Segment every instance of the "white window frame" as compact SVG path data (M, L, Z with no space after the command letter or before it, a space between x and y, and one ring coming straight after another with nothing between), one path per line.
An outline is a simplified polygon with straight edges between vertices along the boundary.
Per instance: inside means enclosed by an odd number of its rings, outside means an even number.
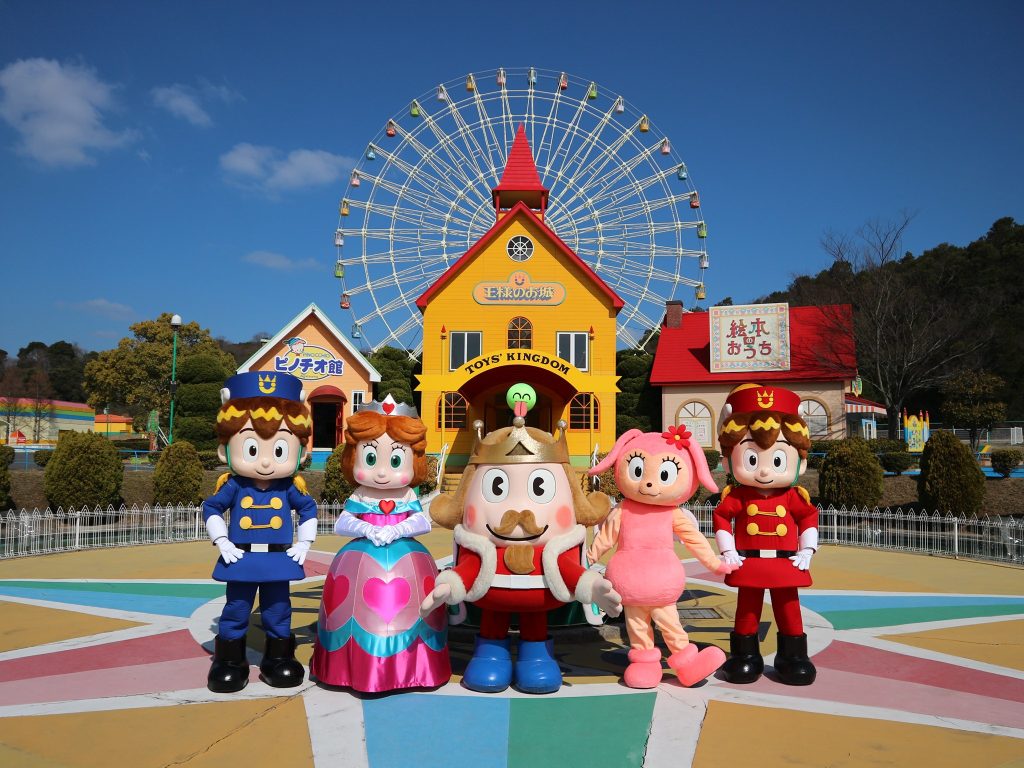
M479 357L482 353L482 338L483 334L482 331L451 331L449 337L449 370L454 371L463 365L469 360ZM468 339L472 336L477 336L479 340L479 352L471 357L467 355L464 359L457 363L454 362L454 353L455 347L454 340L457 335L463 337L463 351L465 355L468 348Z
M350 409L352 414L357 413L362 406L367 404L368 401L365 398L366 394L366 390L352 390L351 393Z
M684 426L696 438L701 447L713 448L714 416L712 409L705 402L698 400L690 400L683 403L676 412L676 426ZM703 439L699 438L703 435Z
M810 439L815 440L829 439L831 435L831 421L828 409L822 401L812 398L806 398L801 400L798 410L799 416L804 420L808 427ZM821 424L818 420L824 418L824 430L817 430L815 424ZM816 410L811 413L811 406L816 406Z
M555 348L556 354L559 358L567 361L578 370L583 371L589 371L589 334L586 330L579 332L556 332L556 344ZM576 340L577 337L582 337L585 359L582 366L578 364L575 355L577 349ZM564 357L561 353L561 345L563 337L570 337L570 357Z

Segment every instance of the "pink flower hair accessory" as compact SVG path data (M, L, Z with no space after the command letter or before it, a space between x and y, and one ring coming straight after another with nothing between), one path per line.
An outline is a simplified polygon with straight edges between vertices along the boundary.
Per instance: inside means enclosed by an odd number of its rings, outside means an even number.
M682 452L689 448L691 433L687 430L685 426L677 426L673 425L668 427L666 431L660 434L666 443L676 448Z

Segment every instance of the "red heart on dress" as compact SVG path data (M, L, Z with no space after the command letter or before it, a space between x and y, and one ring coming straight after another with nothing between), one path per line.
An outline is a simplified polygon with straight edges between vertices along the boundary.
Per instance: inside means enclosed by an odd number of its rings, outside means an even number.
M390 514L394 509L396 505L394 500L381 500L378 505L381 511L385 514Z
M395 403L388 402L384 402L382 405L382 409L386 415L390 415L395 407Z

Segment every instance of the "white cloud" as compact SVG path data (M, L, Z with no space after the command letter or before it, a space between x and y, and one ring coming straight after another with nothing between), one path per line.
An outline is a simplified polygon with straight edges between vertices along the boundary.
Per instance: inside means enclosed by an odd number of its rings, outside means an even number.
M131 319L136 316L135 310L129 306L111 301L104 298L97 298L68 305L74 310L101 316L113 320L122 320Z
M151 92L154 103L177 117L184 119L193 125L200 127L206 127L212 125L212 121L209 115L200 104L198 96L187 86L176 84L171 86L157 87L153 88Z
M20 135L17 151L49 167L71 167L94 164L93 151L113 149L131 143L138 135L133 130L115 131L104 125L105 114L116 106L113 96L114 86L100 80L92 69L72 64L64 65L57 61L36 58L17 61L0 70L0 117L14 128Z
M352 159L320 150L298 149L285 155L276 148L240 143L220 157L220 165L229 180L235 183L249 184L269 193L274 193L332 184L342 178L355 164Z
M247 254L243 257L243 261L272 269L283 271L294 271L319 269L322 265L312 258L298 260L276 253L268 251L255 251Z

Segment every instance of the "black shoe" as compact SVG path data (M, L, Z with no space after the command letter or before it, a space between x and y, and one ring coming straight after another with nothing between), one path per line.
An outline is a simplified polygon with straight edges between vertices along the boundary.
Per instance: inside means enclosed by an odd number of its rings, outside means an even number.
M722 673L729 683L744 684L755 682L764 672L764 663L760 651L758 638L756 634L739 634L735 632L730 632L730 655L721 668Z
M788 685L809 685L813 683L816 677L816 669L807 654L807 634L795 635L784 635L780 633L777 636L778 646L774 664L775 669L781 681Z
M218 635L215 639L215 650L211 666L208 675L208 689L214 692L231 693L242 690L248 684L249 670L249 665L246 658L246 640L244 636L235 640L227 640Z
M304 668L294 657L296 639L293 633L287 638L273 638L267 634L265 653L260 665L260 677L264 682L273 687L292 687L300 685L304 678Z

